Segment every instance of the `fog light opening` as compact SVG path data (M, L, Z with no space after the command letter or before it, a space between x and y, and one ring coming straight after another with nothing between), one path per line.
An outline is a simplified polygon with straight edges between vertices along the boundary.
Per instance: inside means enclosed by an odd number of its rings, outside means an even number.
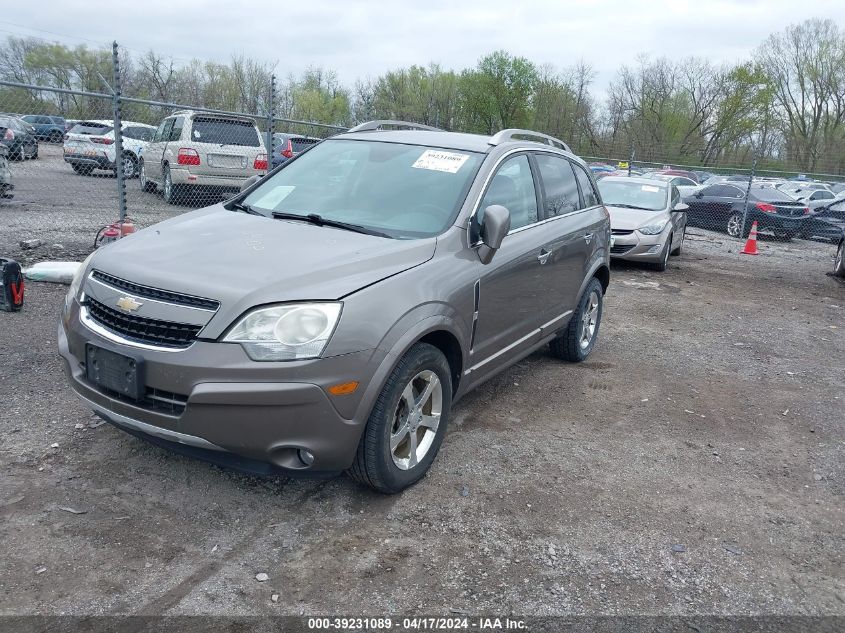
M658 244L653 246L648 249L647 253L651 254L655 254L661 250L661 245Z
M300 448L297 452L298 457L303 464L307 467L309 467L313 464L315 459L313 454L307 450Z

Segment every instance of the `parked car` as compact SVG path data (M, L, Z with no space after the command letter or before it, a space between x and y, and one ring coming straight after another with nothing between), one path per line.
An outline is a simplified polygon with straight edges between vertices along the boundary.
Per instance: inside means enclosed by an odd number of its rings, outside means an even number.
M708 186L685 198L684 202L689 206L688 221L690 225L725 231L732 237L740 237L744 225L743 237L749 234L753 221L757 221L759 230L773 232L775 236L789 239L801 234L809 212L809 207L776 188L752 184L749 191L747 215L743 224L743 217L746 210L745 197L747 185L726 182Z
M834 267L833 274L839 278L845 277L845 228L839 238L836 254L834 261Z
M809 217L802 230L802 236L806 238L816 238L830 241L834 243L838 242L841 234L845 227L845 199L841 199L824 207L818 208Z
M677 187L682 197L685 197L693 194L702 187L695 181L684 176L673 175L663 172L657 172L646 175L647 178L664 182Z
M612 236L610 257L634 261L648 262L659 271L665 270L670 255L677 255L681 253L687 223L686 214L687 206L682 201L678 188L669 182L640 177L605 177L597 183L603 201L610 214Z
M845 192L845 183L833 183L830 185L830 189L834 194L838 195Z
M39 139L48 141L56 144L61 143L66 132L65 127L65 119L59 116L37 115L24 115L21 118L34 127L36 136Z
M6 145L0 143L0 198L4 198L8 199L13 197L12 191L14 188L12 181L12 175L7 161L8 149Z
M699 184L698 176L694 172L690 171L674 169L666 169L653 172L653 174L661 174L670 176L674 176L683 177L688 179L692 181L696 184Z
M72 389L98 414L120 428L172 449L253 472L350 473L356 480L383 492L394 493L418 481L428 470L446 434L452 404L476 386L545 344L559 359L586 360L597 340L609 275L610 222L586 165L559 140L524 130L505 130L491 137L426 129L383 130L396 122L367 123L316 145L230 200L162 222L98 250L82 264L68 292L57 342ZM221 131L203 115L195 114L191 137L229 139L236 129Z
M272 168L274 168L299 154L303 151L309 149L322 140L319 138L297 135L282 133L273 134L274 148L272 159Z
M9 160L25 160L38 159L38 142L33 128L20 118L6 115L0 117L0 142L7 147Z
M155 131L154 127L147 124L123 121L121 127L122 134L123 154L121 160L117 164L113 121L105 120L86 120L78 123L66 134L63 149L64 160L79 174L89 175L96 169L115 172L118 165L122 166L124 178L138 177L140 157Z
M265 174L268 168L267 154L258 129L253 119L188 111L181 111L163 120L156 131L153 139L143 156L140 181L143 191L154 191L161 188L165 201L171 204L181 203L191 195L237 193L242 183L251 176Z

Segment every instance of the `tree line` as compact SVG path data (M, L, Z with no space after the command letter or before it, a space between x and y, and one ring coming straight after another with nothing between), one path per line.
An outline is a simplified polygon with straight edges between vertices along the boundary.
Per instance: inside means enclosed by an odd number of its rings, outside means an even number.
M394 69L374 78L357 79L351 87L342 84L333 70L316 67L276 81L275 115L285 118L346 126L377 118L413 121L449 130L489 134L507 127L525 127L560 137L581 155L703 166L749 166L756 158L761 168L845 174L845 31L831 20L811 19L768 36L747 59L733 64L717 64L695 56L676 59L640 56L631 63L621 63L605 94L597 95L594 70L585 60L562 66L541 65L499 49L480 58L474 67L455 70L433 64ZM154 51L135 56L121 51L123 93L136 98L267 115L274 64L236 55L227 63L196 60L180 64ZM0 47L0 78L8 81L92 92L104 92L103 78L111 80L111 51L49 43L33 38L8 37ZM111 104L88 97L0 87L0 110L57 113L74 119L108 112ZM159 107L126 103L124 118L155 123L165 113Z

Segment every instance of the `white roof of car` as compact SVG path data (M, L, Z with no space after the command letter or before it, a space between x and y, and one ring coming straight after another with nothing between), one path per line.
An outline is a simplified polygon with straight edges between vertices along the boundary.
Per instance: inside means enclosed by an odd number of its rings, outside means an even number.
M78 123L85 123L87 122L101 124L105 126L113 126L114 123L113 120L82 119L78 120L71 120ZM155 126L150 125L142 123L129 121L122 121L122 128L129 126L139 126L147 128L156 129Z

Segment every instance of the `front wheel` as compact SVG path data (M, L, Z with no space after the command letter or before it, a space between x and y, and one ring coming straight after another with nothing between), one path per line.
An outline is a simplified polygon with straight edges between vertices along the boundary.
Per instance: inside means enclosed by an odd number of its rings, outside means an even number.
M451 371L447 360L440 350L426 343L417 343L399 361L388 378L373 408L359 443L355 459L348 473L355 480L383 493L396 493L416 483L429 469L442 443L445 434L452 401Z
M673 256L677 256L681 255L683 244L685 237L686 230L686 226L684 226L678 245L669 253Z
M841 278L845 278L845 238L839 242L839 244L834 262L834 275Z
M603 289L598 279L593 278L587 286L583 294L576 310L567 326L550 344L550 349L553 355L563 360L574 362L580 362L586 359L592 350L598 335L603 308Z

